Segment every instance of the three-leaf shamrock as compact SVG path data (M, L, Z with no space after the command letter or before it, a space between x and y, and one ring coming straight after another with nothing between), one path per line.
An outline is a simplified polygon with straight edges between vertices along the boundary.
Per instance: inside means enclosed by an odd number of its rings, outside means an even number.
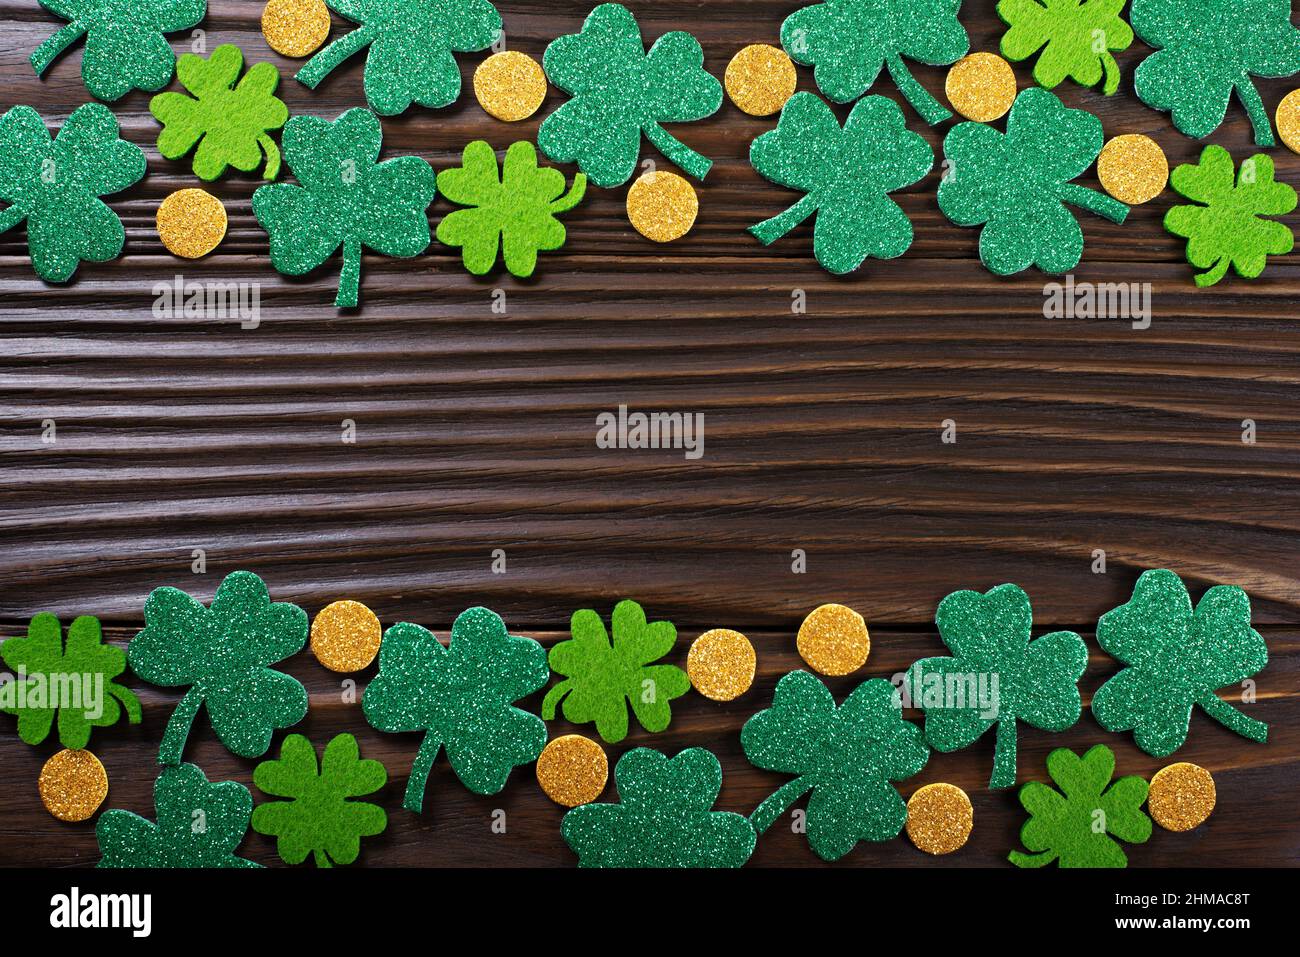
M987 592L961 591L948 595L940 604L935 619L942 640L955 656L924 659L912 665L905 680L912 705L925 711L925 735L931 746L945 754L966 747L996 725L996 748L990 788L1013 787L1017 777L1017 720L1047 731L1063 731L1076 724L1081 714L1081 699L1077 684L1088 664L1085 641L1072 631L1055 632L1031 641L1032 613L1029 598L1019 586L1006 583Z
M663 731L671 721L671 700L690 691L689 677L679 666L653 663L665 656L676 643L676 629L670 621L648 623L640 605L630 599L617 603L612 616L612 643L598 612L589 609L579 610L571 616L571 638L554 645L549 654L550 669L567 678L550 689L543 701L542 718L553 721L558 703L563 699L563 717L575 724L595 722L598 733L608 744L624 740L628 731L628 702L642 727L651 732Z
M901 109L890 99L872 95L857 102L842 130L830 106L813 94L799 91L785 105L777 128L756 138L751 147L751 163L758 172L771 181L808 194L787 211L749 229L760 241L769 246L815 212L814 252L819 262L831 273L844 274L858 268L868 256L885 259L901 256L912 244L913 230L908 218L888 194L920 181L933 167L933 151L921 136L907 129Z
M308 695L297 679L269 667L301 651L309 635L306 612L291 603L271 603L264 581L251 572L237 571L225 577L208 608L181 590L171 587L154 589L143 608L146 627L130 642L127 659L133 671L147 682L164 687L188 687L166 727L159 753L160 764L178 765L198 708L205 704L214 731L227 748L241 757L258 757L266 753L274 731L298 723L307 713Z
M332 122L315 116L295 116L286 123L282 137L285 159L301 185L279 183L258 187L251 203L255 215L270 237L271 262L282 274L301 275L321 265L342 245L344 258L335 305L346 309L358 304L363 246L388 256L408 258L421 254L431 242L426 210L436 197L436 180L430 164L418 156L401 156L378 163L383 134L377 117L366 108L352 108Z
M587 18L580 33L559 37L547 47L543 66L550 81L573 97L543 121L538 133L538 147L555 162L575 162L598 187L615 187L627 182L637 168L642 133L673 163L697 179L706 177L712 162L667 133L660 124L700 120L718 111L722 101L722 84L703 69L703 51L697 39L678 30L662 35L646 53L638 22L622 4L607 3L597 6Z
M259 833L277 837L277 849L282 860L291 865L301 864L310 853L318 867L353 864L360 853L360 838L379 834L387 827L386 811L374 804L348 799L368 795L385 787L388 773L380 761L360 759L355 736L341 733L328 743L318 767L316 750L305 736L294 734L284 739L279 759L262 762L254 770L254 782L265 794L290 799L260 804L252 813L252 828Z
M1264 638L1252 628L1248 594L1236 586L1211 587L1194 608L1182 579L1169 570L1153 570L1141 575L1129 602L1103 615L1097 625L1097 639L1102 648L1127 666L1096 691L1090 707L1100 725L1111 732L1134 730L1137 745L1152 756L1164 757L1179 749L1186 739L1193 705L1236 733L1261 743L1267 740L1268 725L1248 717L1218 697L1216 690L1248 679L1267 665L1268 655Z
M437 238L446 245L462 248L463 265L474 275L484 275L492 269L502 248L507 269L516 277L527 278L535 271L539 251L550 251L560 248L566 239L566 228L555 216L575 208L585 195L587 178L579 172L567 194L565 175L556 169L538 167L536 150L529 141L514 142L507 151L502 168L498 170L496 155L488 143L476 140L464 149L461 167L442 171L437 178L437 187L443 196L455 203L472 208L453 211L438 225Z
M1090 88L1104 79L1103 93L1109 96L1118 90L1121 74L1112 53L1126 50L1134 40L1133 30L1120 16L1125 0L998 0L997 13L1010 28L1001 40L1000 48L1003 55L1014 61L1025 60L1042 50L1033 70L1034 81L1051 90L1067 78Z
M831 691L815 676L802 670L786 674L777 685L772 706L750 718L742 728L741 742L748 760L759 768L796 776L763 801L749 818L760 835L802 795L809 791L806 822L809 845L824 860L835 861L847 854L860 840L883 841L897 837L907 820L907 807L892 783L918 774L930 755L920 728L904 719L894 686L882 679L869 679L858 686L838 709Z
M486 608L471 608L456 618L447 648L430 631L409 622L391 626L382 638L379 673L366 690L361 704L369 724L384 732L426 732L410 775L403 806L416 813L422 808L427 778L440 749L445 748L451 767L468 789L481 795L501 792L513 767L535 760L545 745L547 734L543 721L535 715L513 707L512 703L543 687L549 675L544 648L533 639L510 635L502 619Z
M715 755L703 748L689 748L672 758L649 748L638 748L624 754L614 769L620 803L592 803L573 808L563 818L561 833L583 867L624 868L739 868L750 858L756 842L756 833L748 820L739 814L712 810L721 790L722 768Z
M1051 752L1047 759L1048 771L1060 792L1039 781L1026 782L1018 796L1031 818L1021 828L1021 843L1035 854L1012 851L1008 859L1019 868L1044 867L1056 859L1064 868L1121 868L1127 865L1127 856L1111 835L1128 843L1145 844L1152 832L1152 821L1141 808L1147 797L1148 785L1140 776L1128 776L1111 783L1115 765L1114 753L1104 745L1094 746L1081 758L1065 747Z
M257 63L240 79L244 56L236 45L226 44L218 47L208 59L189 53L180 58L177 69L180 82L195 98L168 91L152 98L149 109L164 128L156 141L161 155L170 160L180 159L198 143L191 168L202 180L211 181L219 177L229 165L247 173L258 166L265 152L264 179L275 180L280 166L280 151L267 131L282 127L289 116L286 105L273 95L279 81L279 72L271 63Z
M1124 223L1129 207L1101 193L1070 182L1090 167L1101 151L1104 136L1100 120L1086 111L1066 108L1053 93L1039 88L1022 90L1012 106L1005 134L983 123L966 122L953 127L943 145L950 171L938 188L938 202L945 215L958 226L983 226L979 247L982 262L997 275L1009 275L1035 265L1047 273L1066 273L1079 264L1084 246L1083 230L1065 204L1074 204L1117 223Z
M1267 256L1288 254L1294 247L1294 234L1286 224L1263 218L1291 213L1297 206L1297 192L1292 186L1274 181L1274 161L1265 153L1246 159L1237 175L1231 155L1221 146L1211 145L1203 151L1199 164L1180 164L1171 175L1171 184L1178 193L1200 205L1181 205L1170 208L1164 220L1165 229L1174 235L1188 239L1187 258L1195 268L1209 271L1194 276L1197 287L1215 286L1232 266L1242 278L1256 279L1266 267Z

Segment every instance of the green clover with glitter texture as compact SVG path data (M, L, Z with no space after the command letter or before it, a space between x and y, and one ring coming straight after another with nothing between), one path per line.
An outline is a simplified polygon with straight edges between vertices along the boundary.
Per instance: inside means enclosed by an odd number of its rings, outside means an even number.
M1095 86L1104 79L1103 92L1108 96L1117 92L1120 80L1119 67L1112 53L1126 50L1134 40L1133 31L1120 15L1127 0L999 0L996 9L999 16L1010 28L1001 40L1000 50L1009 60L1022 61L1041 51L1033 71L1034 81L1051 90L1067 78L1087 87Z

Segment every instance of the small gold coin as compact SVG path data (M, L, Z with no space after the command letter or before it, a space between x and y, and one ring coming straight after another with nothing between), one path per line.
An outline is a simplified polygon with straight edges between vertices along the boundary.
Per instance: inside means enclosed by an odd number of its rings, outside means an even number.
M796 647L804 661L817 672L831 676L846 675L862 667L867 660L870 650L869 632L865 620L855 611L840 604L824 604L810 613L799 628Z
M203 189L187 188L171 193L161 202L156 215L157 232L165 248L174 255L184 258L196 259L206 255L217 247L225 236L227 228L227 214L220 200Z
M713 629L702 634L693 642L688 652L687 671L693 687L707 698L717 701L732 701L752 686L756 669L756 653L750 641L741 633L726 629Z
M476 97L485 112L497 119L508 122L521 121L533 115L541 106L547 94L547 80L543 69L533 58L516 51L502 51L487 58L476 69L473 80Z
M1208 819L1216 804L1216 788L1211 774L1206 769L1191 763L1179 762L1161 769L1151 779L1148 795L1148 807L1152 818L1165 829L1176 832L1188 831L1198 826Z
M261 27L264 38L271 49L287 57L305 57L316 51L327 37L331 26L330 13L323 0L269 0L264 9L261 20Z
M681 176L667 171L646 172L632 184L627 196L626 205L629 221L641 235L656 242L667 243L685 236L692 228L697 218L699 207L698 195L692 185Z
M768 116L779 112L794 93L797 85L797 74L794 64L784 50L767 44L753 44L743 48L733 57L725 71L724 82L727 93L737 107L751 116Z
M975 52L964 57L950 68L945 84L946 94L955 111L968 119L980 122L990 122L1004 116L1010 109L1017 95L1017 82L1011 66L1000 56L987 52Z
M1276 113L1276 121L1279 134L1284 144L1294 152L1300 153L1300 89L1291 92L1281 101Z
M379 650L382 637L382 627L376 615L363 603L343 599L330 604L318 613L312 624L310 638L311 648L322 665L332 671L342 673L359 671L372 663Z
M934 783L918 789L908 801L906 829L909 837L920 850L936 856L951 853L965 845L973 827L973 807L967 795L961 788L945 783Z
M537 779L545 794L555 802L567 807L574 807L592 802L604 791L608 777L608 762L604 751L598 743L582 735L568 734L549 741L538 758L536 766Z
M1158 143L1143 134L1125 134L1111 139L1104 147L1098 159L1098 177L1104 189L1114 198L1129 205L1139 205L1158 197L1168 183L1169 169L1166 155Z
M43 804L56 819L68 822L82 822L92 817L105 800L108 790L108 778L104 766L94 754L86 750L62 750L51 757L42 768L38 780L38 788Z

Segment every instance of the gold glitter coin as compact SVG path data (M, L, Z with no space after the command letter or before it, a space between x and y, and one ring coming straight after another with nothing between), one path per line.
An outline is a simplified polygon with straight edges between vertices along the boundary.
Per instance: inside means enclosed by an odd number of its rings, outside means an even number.
M688 652L687 671L692 685L699 693L714 701L731 701L747 691L752 685L756 669L756 653L750 641L741 633L726 629L713 629L702 634L693 642Z
M156 228L162 243L169 252L183 258L196 259L206 255L216 248L225 236L227 228L227 214L221 201L203 189L187 188L171 193L161 202L156 215Z
M800 627L797 638L797 648L804 661L817 672L831 676L846 675L862 667L869 655L870 643L868 628L862 616L848 607L837 604L824 604L810 613Z
M752 116L768 116L779 112L796 90L797 76L794 64L784 50L767 44L755 44L744 47L733 57L725 71L724 84L729 97L738 108Z
M945 783L934 783L918 789L908 801L906 828L909 837L918 849L933 855L949 854L961 848L967 841L973 827L973 808L968 796L961 788Z
M1104 147L1097 162L1099 179L1104 189L1114 198L1129 205L1141 205L1160 195L1169 181L1169 169L1166 156L1160 145L1147 136L1139 134L1126 134L1112 138Z
M543 791L550 799L563 806L574 807L592 802L604 791L608 777L608 762L604 751L598 743L582 735L568 734L549 741L538 758L536 766L537 779Z
M646 172L632 184L627 196L626 205L629 221L642 236L659 243L667 243L679 239L690 231L696 220L699 208L698 197L692 185L681 176L667 171Z
M305 57L316 51L327 38L331 25L330 13L323 0L271 0L265 6L261 20L261 29L268 46L276 52L288 57Z
M359 671L372 663L381 646L382 628L377 616L365 605L357 601L341 600L330 604L319 612L312 623L310 638L311 648L322 665L331 671L343 673Z
M108 778L104 766L94 754L86 750L62 750L51 757L42 768L38 780L38 788L43 804L56 819L68 822L82 822L93 816L106 798L108 791Z
M488 57L476 69L473 80L475 95L485 112L497 119L508 122L515 122L529 118L540 108L547 94L547 80L543 69L533 58L516 51L503 51Z
M1151 779L1148 795L1148 808L1153 819L1168 831L1181 832L1192 830L1208 819L1216 804L1216 790L1213 778L1206 769L1191 763L1179 762L1161 769Z
M1300 153L1300 89L1291 92L1280 102L1276 114L1276 122L1281 139L1288 148L1294 152Z
M964 57L950 68L945 84L946 94L955 111L968 119L980 122L990 122L1004 116L1010 109L1017 95L1017 85L1014 73L1008 62L1000 56L987 52L975 52Z

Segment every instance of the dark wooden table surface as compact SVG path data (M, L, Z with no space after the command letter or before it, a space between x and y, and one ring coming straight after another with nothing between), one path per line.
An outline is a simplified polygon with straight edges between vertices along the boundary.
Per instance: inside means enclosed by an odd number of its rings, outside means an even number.
M1078 281L1152 283L1154 323L1141 331L1120 320L1044 320L1042 274L997 279L978 263L975 231L952 227L936 208L937 172L899 197L917 232L907 256L832 278L812 260L810 226L765 250L743 231L793 201L750 169L748 142L774 125L732 107L676 132L714 159L695 232L673 246L652 246L627 224L623 190L597 190L567 218L570 240L530 281L466 275L454 250L436 245L413 262L366 256L360 311L332 308L339 261L298 281L277 275L249 206L257 178L235 174L210 187L230 210L229 236L214 256L186 263L165 254L152 225L161 198L196 181L187 165L159 158L146 93L113 104L127 137L148 151L149 177L112 201L128 229L123 259L82 266L73 284L48 287L30 270L23 228L0 235L0 635L19 634L32 613L97 614L122 644L139 628L145 595L166 583L208 598L226 572L247 567L310 613L344 596L368 603L386 624L412 619L440 631L467 605L492 606L516 632L558 641L572 611L632 597L680 629L675 661L705 628L745 630L759 650L759 680L733 704L683 698L666 733L635 732L619 747L711 747L725 765L721 808L748 812L782 780L746 765L737 730L798 662L793 635L804 614L826 600L855 606L872 623L873 653L862 673L832 683L837 693L941 651L931 616L947 592L1016 581L1032 595L1039 629L1073 627L1090 638L1089 693L1116 668L1090 637L1098 615L1126 600L1141 569L1171 567L1198 593L1213 582L1244 585L1271 650L1252 714L1273 725L1266 747L1240 740L1198 713L1180 758L1211 769L1220 806L1202 829L1129 849L1133 866L1295 864L1300 858L1300 548L1300 329L1295 318L1300 258L1277 258L1261 280L1196 290L1180 242L1160 228L1171 194L1135 210L1124 227L1082 215L1088 245ZM390 830L363 849L366 865L565 865L574 860L557 833L562 810L543 797L525 766L498 797L471 796L439 761L423 817L399 809L418 738L375 733L307 651L288 665L312 692L303 732L319 742L347 730L389 768ZM56 743L29 749L0 716L0 864L81 865L97 860L92 824L60 825L40 807L35 777ZM1023 816L1012 793L987 791L992 737L956 755L937 755L902 791L947 780L971 792L977 828L962 853L933 860L902 839L855 849L846 865L1004 865ZM74 51L37 80L26 58L57 24L30 0L0 0L0 105L32 104L54 125L87 99ZM648 38L679 27L699 36L715 76L743 44L774 41L797 1L632 2ZM212 0L205 26L209 49L226 41L280 66L290 111L332 116L362 102L360 56L310 92L289 77L297 67L266 50L253 0ZM510 126L485 117L468 90L453 108L384 119L385 154L418 153L443 170L469 141L534 138L537 120ZM146 705L144 725L97 731L92 744L111 776L110 805L152 815L153 757L176 696L129 679ZM705 413L706 455L596 449L595 417L616 407ZM1138 43L1120 58L1126 82L1114 98L1066 85L1062 98L1099 114L1108 134L1152 134L1175 163L1194 161L1202 148L1134 97L1131 75L1147 48ZM153 317L153 286L174 278L261 283L261 324ZM1048 750L1104 742L1116 750L1120 772L1148 775L1164 764L1085 717L1067 734L1021 730L1021 778L1044 778ZM550 39L579 29L589 3L503 0L508 45L539 57ZM252 763L227 754L201 719L187 755L215 778L251 783ZM758 843L755 865L817 865L804 840L780 825ZM1002 29L989 0L962 11L975 50L995 50ZM1253 151L1245 114L1235 104L1214 140L1242 159ZM1300 157L1276 149L1278 179L1300 186ZM275 863L273 840L251 834L242 852ZM1260 82L1270 112L1296 82ZM941 96L944 70L917 66L918 79ZM926 130L912 112L908 121L937 145L948 125ZM493 549L506 551L507 573L492 574ZM793 291L806 292L807 314L791 314ZM494 289L506 291L507 314L491 312ZM491 831L493 810L507 811L506 834ZM806 574L792 574L793 550L807 553ZM941 443L943 421L956 422L958 442ZM340 441L343 420L355 420L356 443ZM206 574L191 572L194 549L206 553ZM42 443L44 421L55 420L58 442ZM1256 423L1257 442L1242 442L1245 419ZM481 55L461 57L467 81Z

